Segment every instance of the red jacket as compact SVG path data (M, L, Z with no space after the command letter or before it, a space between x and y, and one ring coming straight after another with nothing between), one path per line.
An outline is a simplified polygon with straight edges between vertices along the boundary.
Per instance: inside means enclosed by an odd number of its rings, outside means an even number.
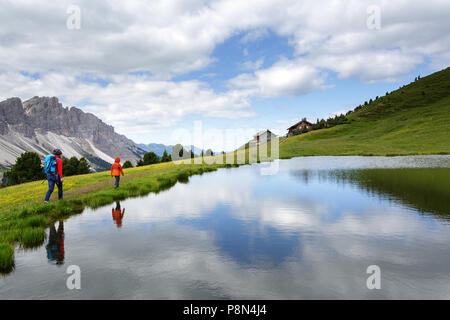
M118 157L116 157L114 162L111 167L111 176L120 176L121 173L122 175L123 177L124 175L124 171L123 173L122 167L120 163L120 158Z
M63 162L61 158L60 157L56 157L56 174L61 178L63 178Z

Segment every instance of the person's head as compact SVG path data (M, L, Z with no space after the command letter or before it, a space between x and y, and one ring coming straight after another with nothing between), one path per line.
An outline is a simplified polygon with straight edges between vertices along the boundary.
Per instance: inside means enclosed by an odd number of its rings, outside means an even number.
M115 160L116 163L120 163L120 157L116 157Z
M56 157L61 157L62 153L63 152L59 149L54 149L53 151L53 155L58 156Z

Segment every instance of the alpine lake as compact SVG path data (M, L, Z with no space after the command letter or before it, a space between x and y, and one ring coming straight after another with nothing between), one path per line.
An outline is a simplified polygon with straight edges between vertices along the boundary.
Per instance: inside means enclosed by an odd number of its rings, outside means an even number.
M85 209L83 213L57 223L47 230L47 239L41 247L33 249L16 248L14 272L0 276L0 299L450 299L450 155L383 157L307 157L243 166L190 177L189 183L179 183L164 192L127 200L96 209ZM70 288L71 270L79 270L79 288ZM264 167L280 165L272 175L262 174Z

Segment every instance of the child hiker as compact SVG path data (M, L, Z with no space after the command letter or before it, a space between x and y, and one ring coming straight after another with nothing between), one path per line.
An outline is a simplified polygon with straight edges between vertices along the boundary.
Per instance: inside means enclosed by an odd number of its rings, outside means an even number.
M124 209L121 209L120 201L119 203L117 200L115 208L112 208L112 215L113 219L117 226L117 228L121 228L122 226L122 220L124 216L125 211L125 207Z
M120 158L118 157L116 157L114 162L111 167L111 174L112 178L114 175L115 179L115 188L116 190L119 186L120 179L120 175L121 173L123 177L124 175L124 171L123 173L122 167L120 163Z

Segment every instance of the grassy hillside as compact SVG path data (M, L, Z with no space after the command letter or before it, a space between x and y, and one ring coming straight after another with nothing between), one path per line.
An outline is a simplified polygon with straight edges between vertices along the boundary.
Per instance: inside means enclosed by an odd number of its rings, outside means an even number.
M419 154L450 154L450 68L441 71L425 77L375 100L347 115L350 123L326 129L318 130L281 140L280 145L280 158L311 155L396 155Z

